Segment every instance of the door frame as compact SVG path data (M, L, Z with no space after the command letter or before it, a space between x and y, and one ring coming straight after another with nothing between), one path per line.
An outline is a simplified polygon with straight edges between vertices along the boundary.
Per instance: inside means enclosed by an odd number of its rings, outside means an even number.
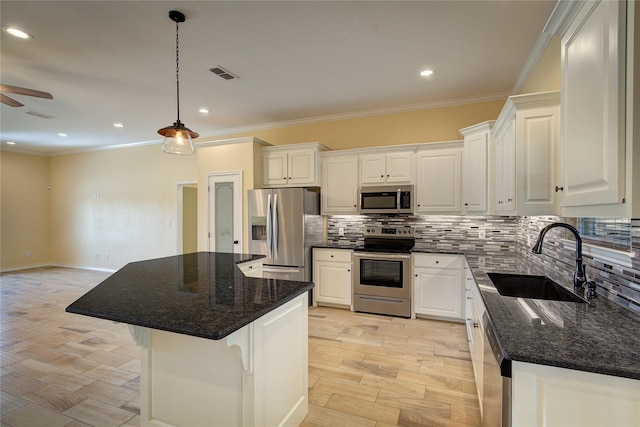
M175 227L176 233L176 255L179 255L183 253L183 207L184 202L183 197L183 187L193 187L197 188L198 183L195 179L194 181L180 181L176 182L176 211L175 215L176 221Z
M211 207L215 200L210 190L212 183L234 181L234 213L240 212L240 221L234 220L234 237L239 243L234 246L234 253L243 253L244 235L243 236L244 223L243 200L243 189L242 170L207 173L207 190L206 211L206 229L207 251L215 251L215 234L213 228L212 208ZM239 191L235 191L236 185Z

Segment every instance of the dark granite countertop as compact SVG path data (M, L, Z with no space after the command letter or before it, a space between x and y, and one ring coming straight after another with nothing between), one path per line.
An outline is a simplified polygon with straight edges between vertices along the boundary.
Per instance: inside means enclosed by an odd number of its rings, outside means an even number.
M540 275L547 276L572 291L573 285L570 280L519 254L508 255L503 254L494 256L476 256L468 255L467 259L480 290L493 327L508 360L539 364L635 379L640 378L640 316L602 296L591 300L589 304L522 298L540 319L536 320L527 315L518 298L500 296L486 273L493 272Z
M66 311L125 323L210 339L221 339L314 287L313 283L274 279L245 277L236 264L264 258L260 255L200 252L191 254L168 257L130 263L118 271L67 307Z

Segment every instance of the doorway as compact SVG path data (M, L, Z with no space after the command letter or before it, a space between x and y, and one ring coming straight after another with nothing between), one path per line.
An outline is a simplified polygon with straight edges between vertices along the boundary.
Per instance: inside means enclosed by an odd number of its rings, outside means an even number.
M177 194L176 237L176 254L184 254L197 252L197 184L195 181L177 182Z
M242 171L230 171L229 172L213 173L208 175L207 210L207 222L208 250L214 252L241 253L243 245L242 224L243 211L242 202Z

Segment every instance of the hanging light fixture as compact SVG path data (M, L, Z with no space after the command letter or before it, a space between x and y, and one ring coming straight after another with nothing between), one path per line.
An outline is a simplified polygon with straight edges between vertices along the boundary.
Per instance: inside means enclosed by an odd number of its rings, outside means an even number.
M176 81L177 103L177 120L170 126L158 130L158 133L164 137L162 147L164 152L172 154L193 154L195 150L192 139L199 137L198 133L192 131L186 127L180 120L179 75L179 23L185 22L185 15L178 11L169 11L169 18L176 23Z

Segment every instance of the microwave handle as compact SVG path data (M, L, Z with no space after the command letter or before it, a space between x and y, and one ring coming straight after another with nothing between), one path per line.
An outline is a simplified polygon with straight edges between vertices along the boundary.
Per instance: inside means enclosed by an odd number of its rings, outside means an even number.
M398 213L400 213L401 209L401 190L402 189L398 188L397 193L397 205Z

